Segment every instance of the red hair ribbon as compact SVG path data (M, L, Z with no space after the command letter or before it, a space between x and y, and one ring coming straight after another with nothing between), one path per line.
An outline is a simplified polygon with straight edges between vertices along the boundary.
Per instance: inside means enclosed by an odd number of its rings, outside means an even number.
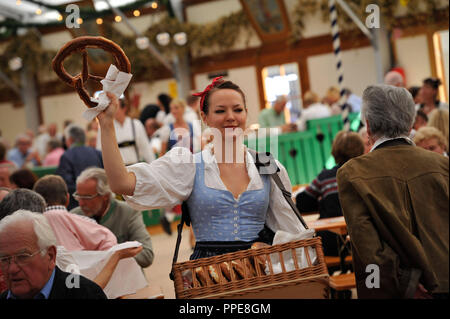
M205 97L209 91L215 87L219 84L223 82L222 77L223 79L223 76L219 76L219 77L214 78L211 84L208 85L202 92L194 93L193 96L199 96L201 97L200 104L200 108L202 112L203 110L203 109Z

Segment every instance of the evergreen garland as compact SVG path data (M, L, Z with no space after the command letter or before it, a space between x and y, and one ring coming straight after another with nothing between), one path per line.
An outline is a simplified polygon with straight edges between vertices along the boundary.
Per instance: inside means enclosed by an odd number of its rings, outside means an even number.
M405 28L418 25L424 25L434 23L437 21L448 20L448 13L449 1L445 0L446 4L444 7L441 0L429 0L425 1L419 0L346 0L346 2L356 15L360 17L360 20L364 23L368 14L365 10L369 4L374 4L378 5L380 9L381 23L383 23L387 30L391 30L395 28ZM328 0L299 0L295 8L293 14L294 19L293 26L292 41L298 41L302 36L302 32L305 28L303 21L306 16L315 14L319 11L323 22L329 22L329 15ZM338 19L339 28L344 31L349 31L356 30L357 26L353 22L349 16L344 12L337 3ZM406 15L400 19L395 15L402 6L404 8Z
M239 37L246 32L246 43L250 40L252 28L250 23L243 10L221 18L215 22L202 25L191 23L182 23L169 14L162 18L159 23L153 25L144 33L158 50L167 58L172 61L174 56L189 53L197 56L207 50L213 54L227 52L236 42ZM346 0L354 12L361 17L367 17L365 9L368 4L377 4L380 8L380 14L388 30L398 27L403 28L415 25L424 25L438 21L448 21L448 11L439 8L440 0L430 0L426 1L414 0ZM44 49L39 38L34 32L29 32L24 36L17 36L10 40L4 52L0 57L0 67L6 75L19 85L19 71L11 71L7 63L14 57L20 57L23 64L29 65L38 77L48 78L51 71L52 75L51 62L56 52ZM156 71L161 70L161 64L146 50L141 50L137 48L134 36L125 36L113 27L114 23L104 21L106 33L103 35L120 45L131 61L133 78L152 82L155 78ZM293 30L291 38L292 42L298 41L301 37L305 26L303 21L306 15L310 15L320 12L324 22L328 21L328 0L298 0L298 4L293 13ZM338 12L340 28L345 31L353 30L357 33L356 26L338 5ZM81 69L81 57L75 54L64 63L65 68L72 74L79 73ZM167 46L160 46L156 40L156 35L162 32L170 33L171 41ZM175 44L172 37L177 32L185 32L188 40L186 44L182 46ZM405 5L406 17L400 20L393 16L401 4ZM142 1L138 1L134 5L142 5ZM0 80L0 88L6 86Z
M152 26L144 33L158 50L167 58L171 60L177 55L193 52L199 54L205 49L213 49L215 53L224 52L234 45L240 34L240 30L247 30L247 42L249 41L251 26L243 11L241 11L221 18L217 21L204 25L180 22L176 19L167 15L158 23ZM9 70L8 63L13 57L21 57L23 64L32 65L34 71L39 70L38 76L49 72L53 73L51 62L56 52L43 48L40 39L32 32L28 32L25 36L15 37L9 42L4 54L0 58L0 67L8 77L18 84L20 71ZM145 80L150 82L154 80L157 71L161 69L161 64L146 50L140 50L136 45L135 36L128 36L123 34L116 29L113 22L104 22L105 37L117 43L124 51L130 60L132 67L133 79ZM81 72L81 55L74 54L65 61L64 65L68 72L73 74ZM171 36L171 42L166 46L160 46L156 40L156 35L162 32L168 32ZM187 35L188 42L182 46L176 44L172 39L173 34L184 31ZM94 62L105 62L105 60L94 60L108 57L105 55L89 55ZM0 80L0 87L5 85Z

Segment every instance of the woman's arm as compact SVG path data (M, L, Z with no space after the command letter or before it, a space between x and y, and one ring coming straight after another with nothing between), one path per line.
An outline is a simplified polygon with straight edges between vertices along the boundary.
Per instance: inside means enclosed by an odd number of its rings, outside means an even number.
M144 248L141 246L137 247L129 248L116 251L112 254L110 258L99 274L97 275L93 281L99 285L103 289L106 287L114 272L120 260L124 258L133 257L139 253Z
M114 116L118 106L118 99L113 93L107 92L106 93L111 102L106 109L97 116L100 125L101 135L101 145L103 162L106 173L108 177L108 181L112 191L118 194L133 195L136 183L136 179L135 175L127 170L124 164L121 154L119 150L115 133L114 122Z
M165 154L167 150L168 142L166 141L162 141L161 144L161 149L159 157L160 155L160 157L164 155Z

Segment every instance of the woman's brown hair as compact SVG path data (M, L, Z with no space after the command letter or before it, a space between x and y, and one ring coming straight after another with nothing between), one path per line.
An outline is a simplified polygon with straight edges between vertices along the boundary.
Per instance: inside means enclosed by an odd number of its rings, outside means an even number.
M216 90L225 89L231 89L236 91L241 94L242 97L244 102L244 106L246 109L246 102L245 95L241 88L237 85L234 83L230 81L223 81L208 91L206 93L204 98L203 105L200 106L202 110L205 114L208 114L209 108L209 98L212 93L218 91Z
M362 155L364 152L364 143L361 137L358 133L354 132L340 131L335 137L332 147L332 154L335 160L338 165L342 165L350 159Z

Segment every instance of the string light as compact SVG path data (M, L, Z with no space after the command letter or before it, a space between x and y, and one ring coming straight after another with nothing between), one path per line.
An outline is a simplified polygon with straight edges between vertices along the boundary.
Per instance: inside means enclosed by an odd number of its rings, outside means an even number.
M9 68L13 71L16 71L22 68L23 62L22 64L22 59L19 57L15 57L8 61Z
M96 21L97 24L100 25L103 23L103 19L101 18L97 18Z
M77 21L77 23L81 25L83 23L83 19L82 18L78 18Z
M38 15L41 15L42 14L42 10L39 8L34 12Z
M16 3L16 5L21 5L21 0L17 0Z
M133 13L134 16L136 17L140 16L140 11L138 10L134 10Z
M153 9L157 9L158 7L158 3L156 2L152 2L151 6Z
M156 39L159 45L164 46L168 45L170 42L170 34L166 32L161 33L157 34Z
M144 50L148 48L149 46L149 39L146 37L139 37L136 39L136 43L137 47L141 50Z
M61 15L59 15L57 19L58 21L62 21L63 20L63 16Z
M116 16L115 17L115 21L117 22L121 22L122 21L122 17L118 15Z
M180 32L175 34L174 34L173 38L174 38L175 43L180 46L182 46L186 44L187 42L187 34L184 32Z

